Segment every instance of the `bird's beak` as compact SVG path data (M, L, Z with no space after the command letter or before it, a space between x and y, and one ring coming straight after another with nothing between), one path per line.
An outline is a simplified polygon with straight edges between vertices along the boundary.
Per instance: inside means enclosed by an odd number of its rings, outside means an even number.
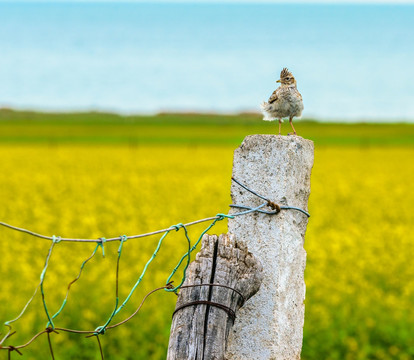
M277 83L281 83L281 80L280 79L275 82Z

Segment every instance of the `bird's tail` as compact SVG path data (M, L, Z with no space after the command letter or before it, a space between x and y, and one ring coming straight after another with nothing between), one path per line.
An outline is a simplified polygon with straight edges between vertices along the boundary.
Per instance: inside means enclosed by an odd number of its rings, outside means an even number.
M273 110L273 106L267 102L263 101L260 106L261 110L261 111L263 114L264 115L263 120L268 121L272 121L278 119L271 115L271 111Z

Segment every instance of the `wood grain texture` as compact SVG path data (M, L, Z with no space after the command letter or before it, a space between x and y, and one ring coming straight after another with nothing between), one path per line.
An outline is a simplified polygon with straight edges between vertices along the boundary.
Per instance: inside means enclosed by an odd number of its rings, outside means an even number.
M233 288L242 294L246 301L259 290L262 279L262 265L248 250L245 244L237 241L234 235L223 234L219 236L213 235L204 235L202 242L202 247L195 260L190 265L187 271L186 281L182 286L197 284L207 284L211 283L223 285ZM167 359L172 360L219 360L224 358L226 343L230 330L233 325L233 320L226 311L221 308L207 304L198 304L185 307L178 310L173 317ZM188 303L201 300L220 304L232 309L235 313L242 306L243 300L239 293L227 288L215 286L196 286L198 287L182 288L177 299L176 309Z

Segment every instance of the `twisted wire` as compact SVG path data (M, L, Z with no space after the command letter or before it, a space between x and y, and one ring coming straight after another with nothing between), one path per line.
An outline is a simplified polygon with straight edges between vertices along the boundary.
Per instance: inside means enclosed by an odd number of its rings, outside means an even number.
M183 285L188 267L191 259L191 254L197 247L204 235L219 221L229 218L246 215L255 212L271 215L276 215L282 210L297 210L310 217L309 213L302 209L290 206L280 206L264 196L251 189L234 178L231 178L235 183L266 202L254 207L233 204L229 206L243 210L229 215L219 213L214 216L198 220L185 224L180 223L164 229L142 234L129 236L123 235L119 237L108 238L102 237L98 239L64 238L55 236L50 237L25 229L13 226L0 221L2 226L40 238L53 241L46 256L45 264L40 276L40 281L33 294L17 317L4 323L9 330L0 342L0 350L8 350L9 359L11 352L15 351L21 354L19 350L28 346L46 332L48 339L49 349L53 360L54 356L50 333L60 331L96 336L100 351L101 359L104 359L102 347L99 336L104 334L108 330L119 326L129 321L138 313L149 296L160 290L177 293L178 289L200 285ZM87 262L94 257L99 247L102 247L102 255L105 256L104 243L114 241L120 241L117 258L115 288L115 306L105 323L94 330L80 330L55 327L53 320L63 311L68 299L71 287L80 277ZM75 279L68 284L66 295L58 311L51 316L48 309L43 286L54 246L61 241L96 243L96 247L88 258L81 263L79 272ZM166 285L155 289L146 294L138 308L127 318L115 324L110 325L113 319L126 305L141 282L150 264L154 260L162 245L163 241L172 230L178 231L183 228L188 245L187 251L180 259L166 280ZM125 242L130 239L141 238L161 233L163 234L150 258L145 265L140 275L124 301L119 306L119 273L122 250ZM48 321L45 329L34 335L29 341L24 344L16 346L10 345L4 346L3 343L14 334L11 324L21 318L40 288L43 306ZM212 221L199 236L196 242L192 246L187 227L207 221ZM186 259L181 279L177 286L173 286L172 278L181 266ZM222 286L218 284L202 284L212 286ZM272 211L263 210L267 205Z

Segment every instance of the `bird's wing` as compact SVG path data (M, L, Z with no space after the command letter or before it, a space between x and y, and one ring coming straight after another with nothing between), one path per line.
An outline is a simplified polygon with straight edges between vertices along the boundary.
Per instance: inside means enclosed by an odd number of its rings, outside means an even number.
M272 94L269 99L268 102L270 104L277 100L278 98L278 89L276 89Z

